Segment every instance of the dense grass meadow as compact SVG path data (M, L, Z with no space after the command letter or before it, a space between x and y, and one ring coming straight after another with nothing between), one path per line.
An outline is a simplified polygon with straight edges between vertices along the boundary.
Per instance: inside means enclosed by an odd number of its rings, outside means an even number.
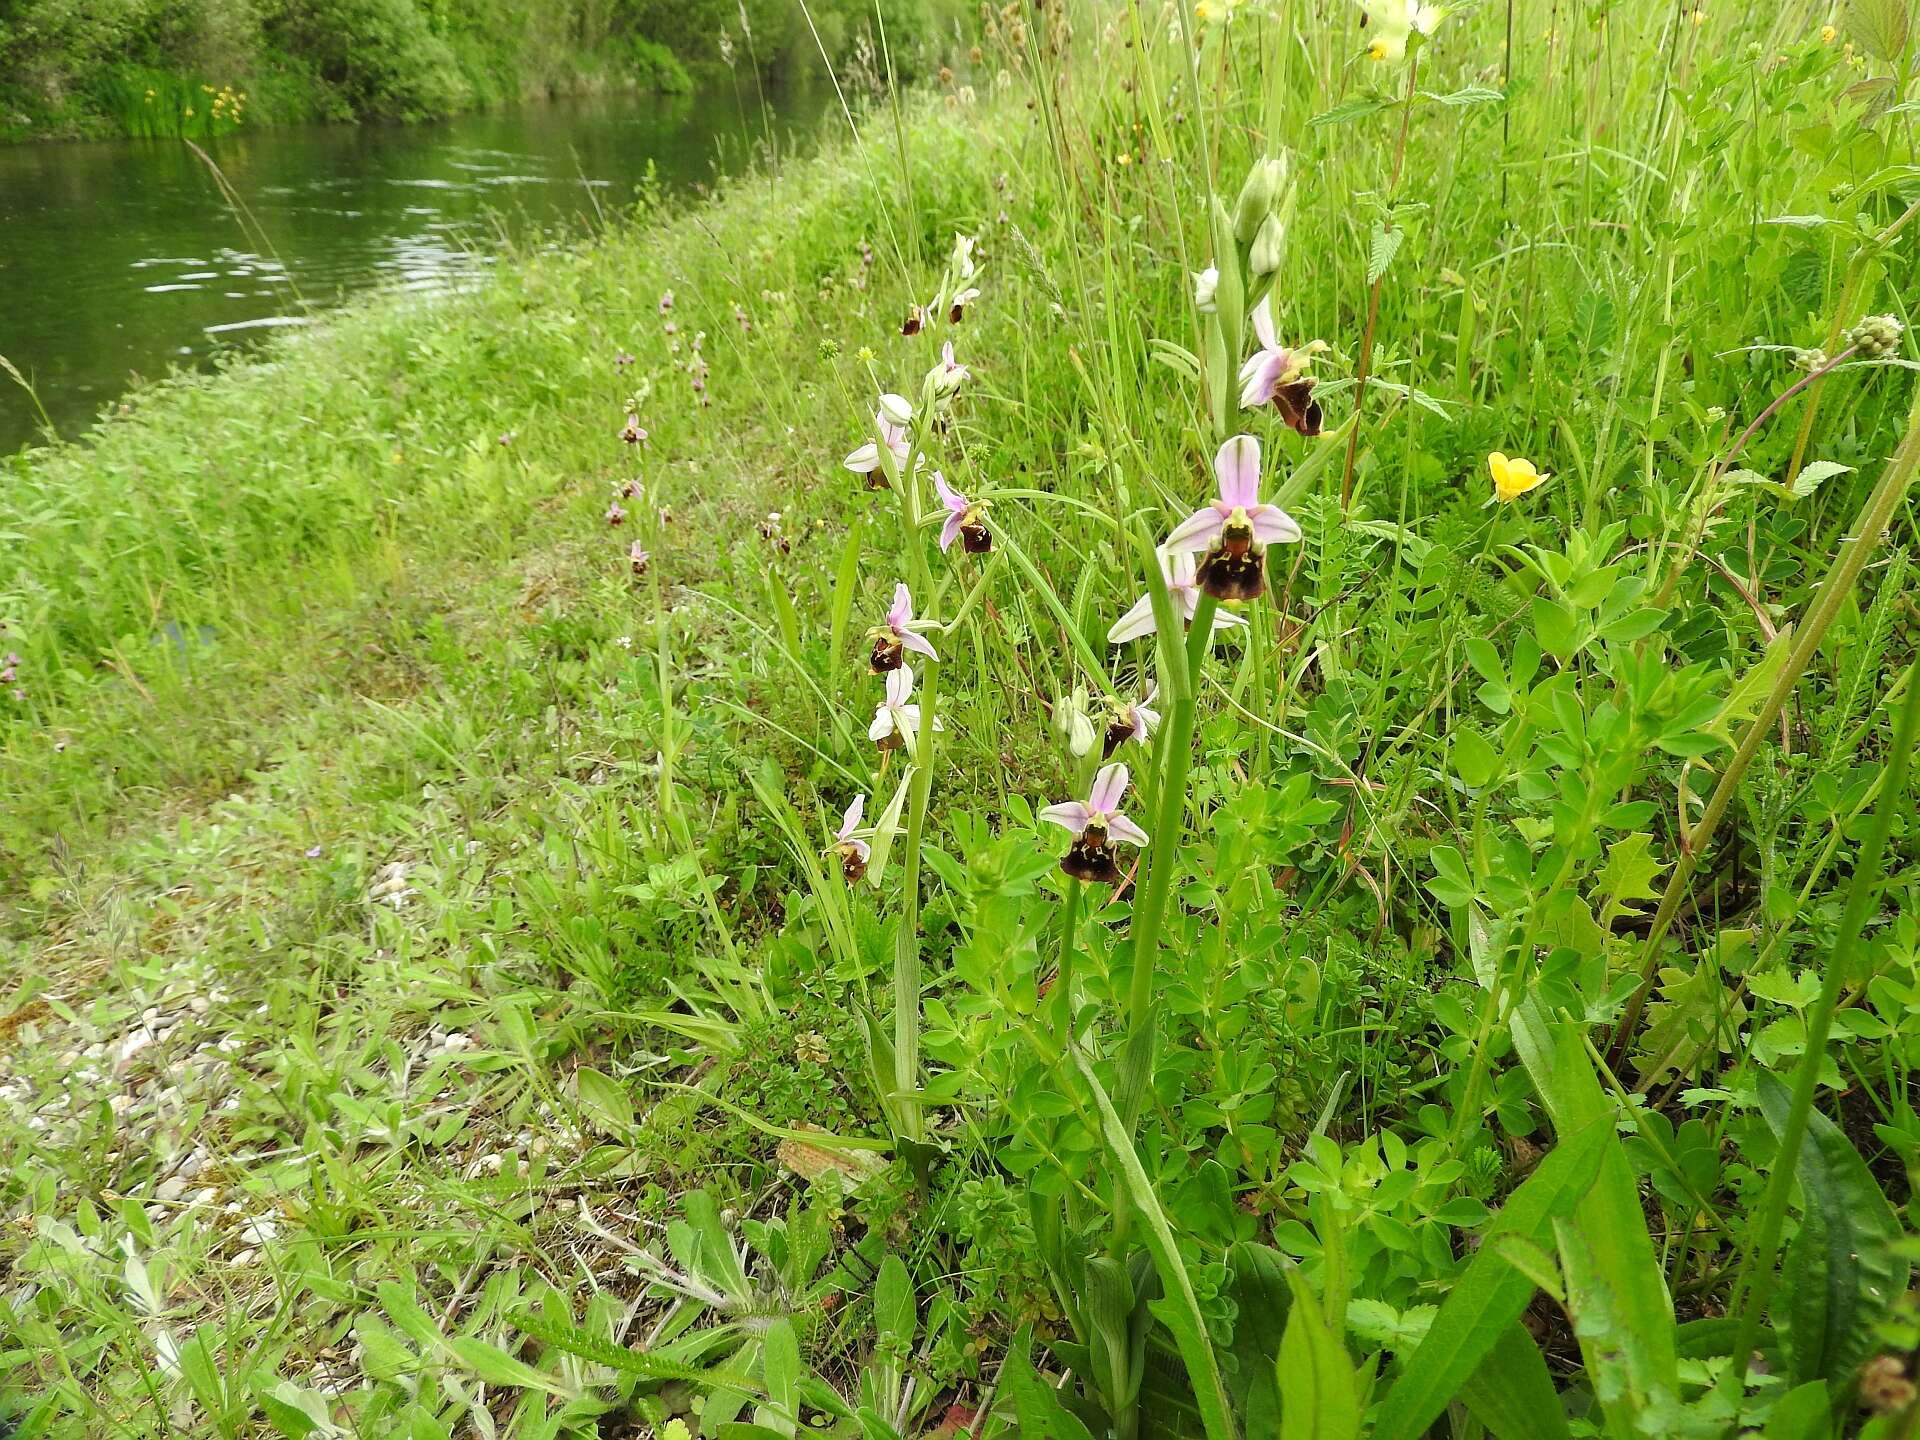
M0 1432L24 1436L1344 1440L1916 1436L1920 1011L1915 357L1916 39L1905 0L1753 5L1526 0L1455 7L1207 0L1196 7L1045 2L988 10L940 83L861 113L814 159L769 161L697 205L649 204L572 249L513 252L470 294L362 302L226 371L144 387L77 444L22 454L0 471Z

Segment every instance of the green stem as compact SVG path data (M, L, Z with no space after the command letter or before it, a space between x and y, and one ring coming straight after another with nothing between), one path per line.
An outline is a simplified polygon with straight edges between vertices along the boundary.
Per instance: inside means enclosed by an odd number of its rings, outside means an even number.
M1054 985L1057 992L1054 1002L1061 1012L1058 1031L1059 1044L1063 1054L1071 1048L1074 1037L1075 1008L1073 994L1077 933L1084 888L1081 880L1070 878L1068 882L1062 926L1062 938Z
M1740 782L1776 722L1798 680L1815 657L1823 639L1910 485L1920 461L1920 394L1909 412L1907 431L1876 488L1872 491L1835 561L1815 593L1788 658L1723 773L1698 824L1683 837L1681 851L1643 946L1640 985L1614 1033L1610 1050L1612 1066L1617 1069L1633 1037L1655 981L1660 946L1680 908L1690 880Z
M1808 1015L1805 1047L1794 1072L1791 1105L1763 1199L1759 1227L1754 1231L1733 1291L1736 1306L1746 1291L1733 1348L1730 1389L1736 1396L1743 1387L1753 1346L1776 1281L1774 1263L1781 1230L1841 988L1854 968L1854 955L1868 914L1879 898L1883 857L1894 814L1899 812L1920 727L1920 667L1910 667L1908 692L1898 717L1881 796L1860 849L1842 919L1826 963L1820 992Z
M1218 601L1203 591L1183 649L1173 624L1171 597L1160 587L1152 591L1162 644L1162 689L1171 696L1159 751L1157 790L1145 885L1136 903L1132 924L1133 966L1125 1023L1127 1036L1119 1078L1120 1114L1129 1135L1135 1132L1150 1084L1157 1020L1153 999L1160 940L1173 875L1179 864L1187 784L1196 716L1196 679L1213 626ZM1163 596L1168 614L1161 618Z

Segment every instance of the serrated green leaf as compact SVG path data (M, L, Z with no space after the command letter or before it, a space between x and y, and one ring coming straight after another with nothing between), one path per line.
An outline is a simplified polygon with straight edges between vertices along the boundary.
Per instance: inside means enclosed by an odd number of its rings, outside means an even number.
M1909 38L1910 16L1907 0L1846 0L1842 13L1844 29L1851 40L1869 55L1884 61L1894 61L1903 54Z
M1370 240L1367 280L1369 284L1379 281L1389 268L1401 245L1405 234L1404 230L1398 227L1389 229L1384 224L1376 223Z

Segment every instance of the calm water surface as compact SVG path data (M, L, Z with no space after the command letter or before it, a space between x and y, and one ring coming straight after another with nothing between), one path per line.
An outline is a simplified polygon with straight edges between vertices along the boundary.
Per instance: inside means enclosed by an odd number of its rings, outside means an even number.
M743 166L772 137L784 154L824 121L826 95L786 96L768 118L727 94L684 97L617 97L547 103L422 125L265 128L225 137L206 145L259 227L243 227L230 212L205 166L179 142L126 140L0 147L0 351L31 379L60 433L71 438L126 388L130 374L154 376L311 319L313 309L378 284L428 292L456 285L485 267L501 233L579 226L629 205L652 165L664 187L682 189ZM0 373L0 454L40 437L40 421L25 393Z

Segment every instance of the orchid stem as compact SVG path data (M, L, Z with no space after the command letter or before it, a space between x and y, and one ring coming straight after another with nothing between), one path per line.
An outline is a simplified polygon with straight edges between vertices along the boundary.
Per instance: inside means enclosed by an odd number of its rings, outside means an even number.
M1063 1054L1072 1046L1074 1039L1076 1007L1073 996L1078 925L1082 906L1084 884L1078 879L1069 877L1062 926L1062 939L1054 984L1058 994L1055 1002L1060 1009L1059 1042Z
M1160 747L1154 826L1150 839L1146 882L1132 916L1133 966L1126 1019L1127 1036L1119 1076L1119 1111L1128 1134L1134 1133L1150 1087L1157 1021L1153 998L1160 939L1173 873L1179 865L1187 782L1191 765L1198 673L1212 634L1217 599L1203 591L1199 596L1181 663L1163 664L1163 687L1171 696ZM1179 653L1178 639L1166 639L1162 650Z

